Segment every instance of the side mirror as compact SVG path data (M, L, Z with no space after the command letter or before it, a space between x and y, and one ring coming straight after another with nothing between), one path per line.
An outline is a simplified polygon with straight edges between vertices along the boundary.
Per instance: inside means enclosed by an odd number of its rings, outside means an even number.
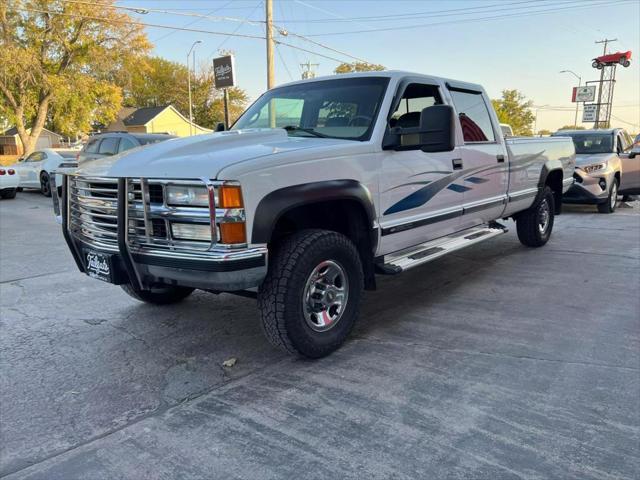
M635 158L638 152L630 151L628 155L628 158L631 159Z
M388 136L383 143L383 149L393 149L398 151L419 149L424 152L441 152L452 151L455 147L455 113L452 106L447 105L434 105L423 109L420 115L419 126L407 128L397 127L391 128Z
M225 131L225 126L223 122L218 122L215 129L215 132L220 132Z
M17 161L19 163L24 161L26 159L24 158L26 157L22 156L18 158Z

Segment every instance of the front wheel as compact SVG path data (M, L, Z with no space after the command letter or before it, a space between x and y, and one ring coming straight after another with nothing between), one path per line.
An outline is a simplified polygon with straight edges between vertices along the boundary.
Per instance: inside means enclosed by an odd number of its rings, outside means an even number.
M611 184L608 195L607 200L603 203L597 205L598 210L600 213L609 214L614 212L617 206L618 184L617 179L614 178Z
M159 305L166 305L180 302L190 295L195 289L187 287L171 286L162 287L146 290L140 290L135 288L129 284L123 284L121 287L123 291L136 300L147 303Z
M529 209L519 214L516 220L517 234L519 239L522 244L530 247L539 247L545 245L550 238L554 223L555 201L553 193L550 187L546 186L543 192L541 199Z
M327 355L341 346L349 334L359 314L360 302L364 285L363 270L359 255L353 243L345 236L339 233L325 230L303 230L286 238L278 245L271 259L268 274L258 292L258 300L263 330L270 343L286 352L312 358L319 358Z
M40 176L41 192L41 193L47 197L51 197L51 192L49 176L46 172L42 172Z

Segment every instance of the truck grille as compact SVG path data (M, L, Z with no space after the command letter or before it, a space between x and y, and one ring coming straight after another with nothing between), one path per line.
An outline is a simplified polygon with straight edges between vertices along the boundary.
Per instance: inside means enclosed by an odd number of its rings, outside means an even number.
M96 248L109 251L118 251L117 230L118 226L117 217L117 180L107 178L89 178L69 176L68 205L69 223L68 227L71 234L88 244Z

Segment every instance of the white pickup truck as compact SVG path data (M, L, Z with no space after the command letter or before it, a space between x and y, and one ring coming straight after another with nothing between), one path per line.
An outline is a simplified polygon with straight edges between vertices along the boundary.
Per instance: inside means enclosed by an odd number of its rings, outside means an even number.
M316 358L329 354L344 342L358 317L363 289L376 289L376 274L397 274L459 249L489 239L507 231L496 219L515 218L519 240L530 248L544 245L551 235L555 214L560 213L562 194L572 185L575 160L574 145L570 138L503 138L497 117L482 86L407 72L388 71L345 75L291 83L265 92L228 131L171 140L84 164L72 175L63 175L62 196L58 204L63 233L79 269L93 277L122 286L129 295L146 302L164 304L180 301L197 289L215 293L228 292L257 297L264 333L273 344L291 353Z

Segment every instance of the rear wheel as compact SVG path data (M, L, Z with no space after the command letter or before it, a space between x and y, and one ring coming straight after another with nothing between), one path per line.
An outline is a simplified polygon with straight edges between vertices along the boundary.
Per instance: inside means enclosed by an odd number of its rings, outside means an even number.
M41 191L44 196L50 197L51 195L51 190L50 185L49 176L46 172L42 172L40 176Z
M152 304L163 305L177 303L183 300L191 294L195 289L187 287L171 286L162 287L146 290L140 290L135 288L129 284L124 284L120 287L130 296L139 301Z
M259 290L258 301L264 333L270 343L286 352L312 358L319 358L327 355L340 347L349 334L359 314L360 304L364 283L363 270L359 255L353 243L341 233L323 230L302 230L285 239L278 245L270 263L268 274Z
M550 237L553 227L554 222L555 202L553 192L550 187L546 186L543 192L541 199L529 209L519 214L516 220L516 224L518 237L521 243L527 246L534 247L540 247L547 243Z
M618 182L615 178L611 183L607 200L603 203L597 205L598 211L601 213L609 214L614 212L616 208L617 203L618 187Z

